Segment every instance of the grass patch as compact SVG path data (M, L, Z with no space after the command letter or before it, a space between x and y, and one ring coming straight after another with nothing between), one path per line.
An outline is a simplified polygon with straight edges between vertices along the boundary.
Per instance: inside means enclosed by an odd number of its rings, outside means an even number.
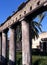
M43 56L37 55L32 55L32 65L47 65L47 56ZM16 65L22 65L22 52L17 52L16 55L16 61L17 59Z
M39 56L33 55L32 58L32 64L35 65L47 65L47 56Z
M22 65L22 52L16 52L16 65Z

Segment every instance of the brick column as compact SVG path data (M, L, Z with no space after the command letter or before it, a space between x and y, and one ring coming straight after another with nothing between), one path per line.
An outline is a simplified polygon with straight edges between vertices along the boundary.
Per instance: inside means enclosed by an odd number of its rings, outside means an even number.
M8 30L10 30L10 34L9 45L9 65L15 65L15 30L11 28Z
M0 32L0 62L1 60L2 48L1 50L2 46L2 35L1 37L2 34Z
M30 63L31 59L30 53L30 49L29 36L29 23L27 23L27 22L23 20L21 23L22 23L22 65L31 65L31 61Z
M2 32L2 63L5 65L7 62L6 54L7 50L6 52L7 48L6 50L7 38L7 33Z

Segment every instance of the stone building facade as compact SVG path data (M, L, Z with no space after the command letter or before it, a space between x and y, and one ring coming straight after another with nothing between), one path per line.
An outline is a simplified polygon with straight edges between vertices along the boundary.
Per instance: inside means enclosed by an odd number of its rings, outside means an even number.
M45 43L43 42L47 42L47 32L44 32L40 33L38 38L35 38L35 41L33 38L32 43L32 48L37 49L35 48L40 48L40 42Z

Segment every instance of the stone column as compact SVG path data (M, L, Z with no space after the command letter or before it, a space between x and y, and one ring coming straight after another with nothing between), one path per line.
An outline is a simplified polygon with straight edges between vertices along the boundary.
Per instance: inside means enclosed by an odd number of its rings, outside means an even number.
M9 65L15 65L15 30L11 28L8 30L10 30L10 34L9 45Z
M0 32L0 62L1 60L2 48L1 50L2 46L2 35L1 37L2 34Z
M5 65L7 63L6 52L8 51L6 51L7 39L7 33L3 32L2 33L2 63Z
M29 35L29 23L27 23L27 22L23 20L21 23L22 23L22 65L31 65L31 61L30 63L31 59L30 52L30 48Z

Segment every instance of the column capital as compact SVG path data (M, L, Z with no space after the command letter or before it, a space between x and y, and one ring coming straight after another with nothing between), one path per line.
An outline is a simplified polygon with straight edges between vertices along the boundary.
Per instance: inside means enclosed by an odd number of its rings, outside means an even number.
M16 30L14 28L10 27L9 26L9 30Z
M20 21L23 22L21 21L26 21L28 24L31 20L28 18L24 17L19 20Z
M22 17L19 21L25 20L24 19L24 17Z
M2 38L7 37L7 33L6 32L2 32Z

